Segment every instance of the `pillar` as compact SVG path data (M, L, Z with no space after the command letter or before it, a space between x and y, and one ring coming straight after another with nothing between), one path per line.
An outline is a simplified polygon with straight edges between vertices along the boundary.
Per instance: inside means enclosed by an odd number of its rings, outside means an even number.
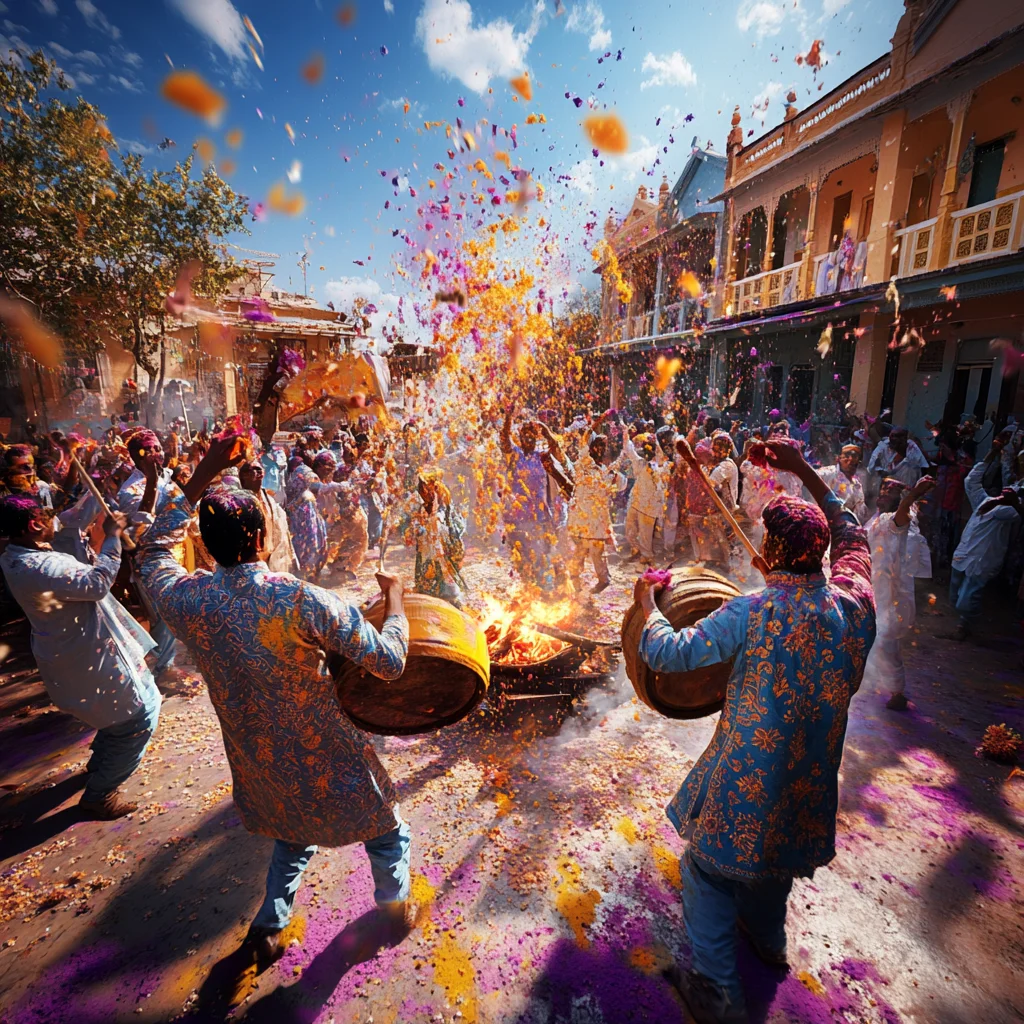
M773 196L766 209L766 219L767 219L765 252L762 260L761 271L766 272L772 269L772 264L774 256L774 235L775 219L778 206L778 200Z
M906 120L906 113L903 108L886 116L882 123L874 197L874 205L871 225L869 229L865 282L880 282L889 279L895 224L903 214L902 190L898 184L900 155L902 148L902 136Z
M963 144L964 127L973 96L970 91L959 95L947 105L947 113L951 122L951 133L942 187L939 200L932 253L929 270L936 270L947 265L952 238L952 220L958 188L958 166Z
M814 261L816 254L814 250L815 227L819 186L819 182L815 181L808 185L809 197L807 224L802 262L800 273L801 286L799 294L800 298L808 298L814 296Z
M610 391L609 398L609 408L613 408L617 409L620 407L618 399L619 395L621 381L617 363L613 361L609 365Z
M664 264L664 254L659 252L657 260L656 283L653 321L651 330L651 334L654 338L660 335L661 311L663 303L662 288L663 290Z
M859 327L863 332L856 340L849 401L853 403L855 414L862 415L878 416L880 408L888 346L892 324L892 315L876 312L865 312L860 314Z

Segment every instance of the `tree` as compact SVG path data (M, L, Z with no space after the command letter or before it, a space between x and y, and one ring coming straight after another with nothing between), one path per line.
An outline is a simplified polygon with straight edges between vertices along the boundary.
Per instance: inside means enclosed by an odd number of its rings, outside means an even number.
M87 350L98 346L98 338L88 328L94 303L100 296L103 273L100 261L104 251L106 211L114 197L114 171L108 150L114 143L99 111L79 97L72 107L55 98L42 95L52 86L68 89L62 74L38 52L24 59L14 56L0 65L0 287L36 306L37 314L59 332L72 349Z
M191 284L196 295L215 300L244 271L217 243L232 231L245 231L246 200L229 187L211 166L198 178L192 178L193 154L169 172L145 171L141 156L123 156L121 168L114 177L115 195L109 206L106 224L106 249L103 259L104 300L99 312L105 327L119 340L150 377L150 398L158 398L163 382L163 349L167 324L166 297L174 290L177 272L189 260L198 260L203 268Z
M150 377L150 397L157 397L162 384L162 356L167 319L165 299L173 290L178 269L193 259L203 267L193 283L195 294L215 300L242 270L217 243L233 231L245 231L246 199L233 191L210 166L193 179L193 155L169 172L146 171L140 156L120 154L99 110L79 97L72 106L45 92L53 87L65 91L69 86L55 65L39 52L0 63L0 286L34 305L40 317L61 334L69 348L88 351L101 347L104 329L119 340Z

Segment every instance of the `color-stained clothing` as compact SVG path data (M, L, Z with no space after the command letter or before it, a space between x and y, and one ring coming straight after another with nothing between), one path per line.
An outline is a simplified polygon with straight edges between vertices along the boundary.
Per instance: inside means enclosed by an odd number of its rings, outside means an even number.
M465 519L446 502L430 512L423 508L415 513L405 533L405 543L416 548L414 589L416 593L437 597L459 608L463 606L467 587L460 571L464 555L463 537L465 532Z
M146 487L146 480L144 474L136 468L118 491L116 502L117 509L130 517L139 511ZM159 513L180 491L173 482L169 470L164 469L158 474L155 512Z
M98 730L123 723L140 714L149 704L159 706L159 694L144 657L156 644L129 613L109 593L121 565L121 547L119 539L106 538L94 564L87 564L69 554L9 544L0 559L0 564L9 588L32 626L31 644L34 657L50 698L55 705Z
M572 538L587 541L612 541L611 498L627 486L624 477L612 468L598 465L586 450L576 462L573 471L575 483L574 492L569 504L568 529Z
M168 553L192 512L183 497L159 515L141 550L141 575L165 620L188 647L206 681L221 727L232 775L234 801L247 830L303 845L339 846L383 836L397 827L395 791L368 738L343 714L325 663L325 652L338 652L382 680L397 678L404 669L408 643L408 623L404 617L389 617L379 634L356 609L331 592L287 575L272 574L262 561L190 576Z
M257 496L263 510L266 527L266 535L265 539L268 567L272 572L297 573L299 568L291 537L287 515L284 508L278 503L267 489L262 489Z
M861 523L866 523L868 516L863 484L857 473L852 479L845 474L837 463L821 468L818 472L819 476Z
M867 653L876 633L869 553L864 531L836 497L828 496L825 506L832 537L832 581L820 574L770 573L762 592L733 599L695 625L676 633L658 611L649 618L640 640L640 656L659 673L685 671L734 659L721 718L711 741L668 808L668 816L680 833L694 825L690 849L698 863L728 877L755 880L771 876L806 876L835 857L835 821L838 804L838 775L850 701L860 684Z
M326 524L318 509L316 496L321 482L315 473L307 466L303 464L298 466L290 473L286 489L287 500L286 511L294 548L301 574L313 579L324 567L328 553Z
M511 452L507 455L508 465L508 489L504 517L507 526L533 525L539 532L543 532L552 524L552 511L547 502L547 474L540 453L535 450L528 453L511 441Z
M668 481L674 466L658 454L649 462L638 453L631 438L626 435L623 444L623 455L631 467L636 481L630 496L630 507L636 509L638 514L651 517L657 520L664 517Z

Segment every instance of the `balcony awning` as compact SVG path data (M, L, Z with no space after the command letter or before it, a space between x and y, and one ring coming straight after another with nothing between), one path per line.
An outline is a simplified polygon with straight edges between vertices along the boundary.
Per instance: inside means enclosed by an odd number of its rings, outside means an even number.
M614 342L576 351L578 355L597 354L608 356L627 355L638 352L651 351L684 347L695 347L687 343L700 340L702 335L691 329L686 331L654 336L643 337L622 342Z

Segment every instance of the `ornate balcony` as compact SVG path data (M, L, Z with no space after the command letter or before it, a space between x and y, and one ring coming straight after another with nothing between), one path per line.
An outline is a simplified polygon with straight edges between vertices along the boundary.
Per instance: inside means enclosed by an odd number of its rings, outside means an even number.
M796 301L803 297L800 282L800 271L803 264L799 261L777 269L756 274L731 283L729 287L729 315L742 314Z
M975 260L1011 253L1020 247L1021 201L1024 196L1024 190L952 214L953 229L948 265L955 266Z
M895 234L899 248L896 273L898 277L907 277L926 272L931 264L937 218L932 218L908 227L897 230Z

